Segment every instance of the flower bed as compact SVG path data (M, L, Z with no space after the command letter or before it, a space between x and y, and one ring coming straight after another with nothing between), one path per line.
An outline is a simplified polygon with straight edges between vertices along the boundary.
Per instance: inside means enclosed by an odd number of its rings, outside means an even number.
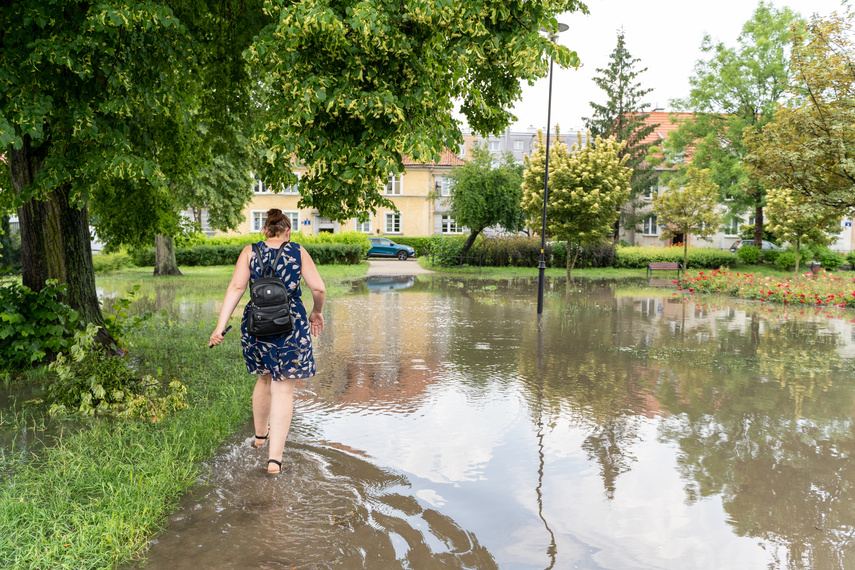
M855 307L855 277L842 277L837 274L823 272L817 275L808 272L792 279L781 280L771 277L720 269L708 272L700 271L695 274L690 274L681 280L676 281L679 290L691 293L720 293L740 298L793 305L811 305L822 306Z

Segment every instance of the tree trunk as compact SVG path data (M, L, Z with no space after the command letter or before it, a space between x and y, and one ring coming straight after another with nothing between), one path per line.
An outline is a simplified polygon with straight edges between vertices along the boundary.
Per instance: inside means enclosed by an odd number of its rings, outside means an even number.
M465 243L463 248L460 253L461 261L462 263L462 257L465 256L474 244L481 230L480 229L476 231L471 231Z
M763 228L764 223L763 210L763 206L758 204L755 208L754 240L753 244L762 250Z
M174 241L171 237L160 234L156 235L156 259L153 276L181 276L182 274L179 269L176 261Z
M575 252L571 257L571 250L572 246L570 241L568 239L566 247L567 249L566 262L567 276L568 280L573 278L571 274L573 268L574 268L580 254L581 248L577 247Z
M800 273L799 272L800 252L800 239L796 239L796 244L797 247L796 252L795 273L796 274Z
M42 290L47 280L52 279L67 285L67 291L63 301L78 312L82 323L93 323L100 327L96 340L104 346L115 346L115 341L104 328L104 321L96 292L87 211L86 207L78 208L69 203L70 187L66 185L53 190L46 200L33 199L25 203L18 209L22 246L22 284L36 291ZM47 152L45 146L33 148L29 137L25 137L24 144L20 150L10 149L8 155L13 189L18 195L32 184L43 165Z
M687 256L688 238L688 234L685 234L684 239L684 249L683 270L685 272L687 269ZM684 272L684 277L685 277L685 273Z

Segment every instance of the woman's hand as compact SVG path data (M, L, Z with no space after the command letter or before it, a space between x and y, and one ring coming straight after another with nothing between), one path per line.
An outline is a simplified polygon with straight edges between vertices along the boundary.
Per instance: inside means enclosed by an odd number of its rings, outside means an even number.
M224 335L221 331L217 329L211 335L209 341L209 347L217 346L223 341Z
M314 336L318 336L324 329L324 319L323 315L319 312L312 311L308 318L310 325L311 334Z

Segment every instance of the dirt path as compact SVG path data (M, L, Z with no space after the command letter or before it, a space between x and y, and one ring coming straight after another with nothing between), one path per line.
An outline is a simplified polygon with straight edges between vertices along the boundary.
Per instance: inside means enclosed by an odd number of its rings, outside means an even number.
M409 275L430 274L435 272L428 270L422 268L415 259L409 259L405 261L401 261L397 259L379 259L373 258L368 260L370 265L366 275Z

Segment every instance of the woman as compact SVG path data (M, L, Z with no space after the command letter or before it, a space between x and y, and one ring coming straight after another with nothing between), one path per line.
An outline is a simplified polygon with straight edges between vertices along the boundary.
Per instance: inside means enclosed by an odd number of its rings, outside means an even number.
M279 474L282 469L282 456L293 413L293 393L297 379L313 377L315 373L311 335L318 336L324 329L322 310L326 293L325 286L309 253L298 244L290 242L291 227L289 218L278 209L270 209L263 230L267 240L258 244L264 264L272 265L279 247L285 243L285 248L275 268L275 273L291 291L291 311L295 318L295 331L288 336L258 338L247 333L248 305L244 311L241 327L241 344L248 372L258 376L252 399L255 433L252 447L259 448L269 441L268 474ZM263 269L250 244L241 251L223 302L217 325L210 337L210 347L220 344L224 337L223 332L232 314L245 291L249 280L261 277ZM314 303L311 315L307 315L301 299L300 280L301 276L311 291Z

